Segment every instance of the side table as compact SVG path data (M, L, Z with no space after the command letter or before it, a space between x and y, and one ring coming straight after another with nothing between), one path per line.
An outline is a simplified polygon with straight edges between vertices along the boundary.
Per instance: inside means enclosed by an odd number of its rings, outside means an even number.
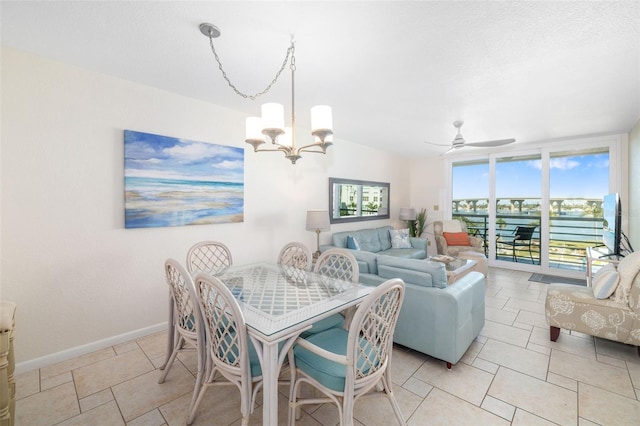
M440 262L445 264L445 268L447 277L447 281L448 285L450 285L457 281L460 278L473 270L477 263L477 261L468 259L458 258L454 258L451 260L444 261L438 256L434 256L427 259Z
M0 302L0 426L13 426L15 419L15 381L14 377L15 361L13 349L16 304L12 302Z

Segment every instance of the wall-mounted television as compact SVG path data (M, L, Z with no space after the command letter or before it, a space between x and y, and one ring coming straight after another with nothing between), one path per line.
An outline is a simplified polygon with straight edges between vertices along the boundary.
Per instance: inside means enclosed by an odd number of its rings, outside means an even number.
M621 205L620 198L618 193L613 193L603 196L603 226L602 233L603 243L609 250L611 255L620 256L621 230Z

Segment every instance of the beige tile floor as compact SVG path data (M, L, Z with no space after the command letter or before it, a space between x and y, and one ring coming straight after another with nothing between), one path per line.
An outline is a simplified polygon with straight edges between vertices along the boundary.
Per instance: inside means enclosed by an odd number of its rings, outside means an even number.
M486 326L460 362L448 371L443 362L399 346L394 349L392 366L394 389L408 425L446 424L457 425L536 425L551 424L574 425L640 425L640 361L634 347L563 331L557 343L550 342L544 316L544 301L547 284L528 282L530 273L491 268L486 293ZM161 333L119 345L17 376L16 425L183 425L193 389L195 358L187 354L177 361L164 384L157 384L167 336ZM232 387L210 389L196 419L195 425L240 425L239 393ZM390 425L396 422L390 405L383 396L357 402L355 410L356 425ZM332 405L308 406L298 425L337 425L337 411ZM282 425L287 422L286 397L288 387L282 386L279 410ZM262 412L259 404L251 418L251 424L261 425Z

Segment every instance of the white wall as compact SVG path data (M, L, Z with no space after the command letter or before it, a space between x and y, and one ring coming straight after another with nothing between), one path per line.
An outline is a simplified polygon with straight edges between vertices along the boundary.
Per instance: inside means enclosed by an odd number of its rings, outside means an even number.
M281 154L257 154L245 149L245 221L241 223L149 229L124 230L123 157L123 129L129 129L194 140L244 147L244 115L228 109L9 49L2 48L2 87L1 228L1 298L17 302L16 361L23 371L125 338L127 334L158 329L167 318L167 289L163 273L163 261L170 256L183 261L189 247L198 240L213 239L224 241L231 249L236 263L275 259L281 246L294 239L315 247L315 234L304 230L306 209L326 209L328 198L328 176L391 182L391 220L332 226L332 231L397 224L398 207L410 204L408 160L337 138L327 156L307 154L293 167ZM321 235L321 244L329 242L330 232Z
M447 185L446 180L447 172L446 168L447 164L440 156L414 160L411 167L411 206L419 210L423 208L427 209L427 221L428 225L424 236L429 240L428 255L437 255L437 251L433 234L433 229L432 222L444 219L443 212L446 210L444 205L446 197Z
M640 118L635 124L629 135L629 154L628 159L629 175L629 213L628 218L629 222L628 231L628 237L635 250L640 250Z

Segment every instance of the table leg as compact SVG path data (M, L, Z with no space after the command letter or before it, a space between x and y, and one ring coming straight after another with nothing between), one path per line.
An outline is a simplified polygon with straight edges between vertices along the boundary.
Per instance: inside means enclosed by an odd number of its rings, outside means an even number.
M279 340L266 342L250 334L249 336L253 343L261 363L263 383L263 425L278 425L278 380L282 364L289 349L294 343L300 333L310 327L297 331L295 334L283 337Z
M262 353L263 393L263 425L278 425L278 379L280 368L278 360L279 356L278 346L277 342L263 343Z

